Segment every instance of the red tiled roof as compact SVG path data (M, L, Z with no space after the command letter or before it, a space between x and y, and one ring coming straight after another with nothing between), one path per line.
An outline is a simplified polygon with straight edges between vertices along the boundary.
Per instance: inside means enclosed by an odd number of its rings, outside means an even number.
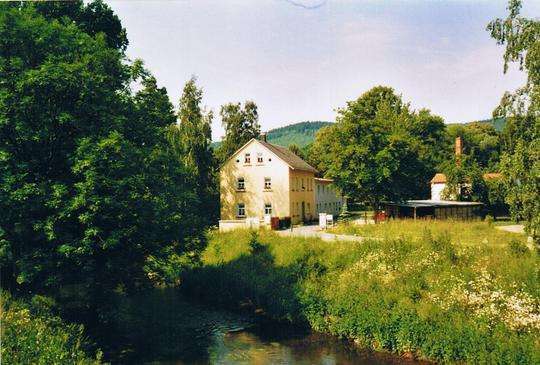
M484 173L483 176L484 180L491 180L500 179L504 176L500 173Z
M447 181L446 175L442 173L436 173L432 179L431 180L431 184L444 183L448 182Z

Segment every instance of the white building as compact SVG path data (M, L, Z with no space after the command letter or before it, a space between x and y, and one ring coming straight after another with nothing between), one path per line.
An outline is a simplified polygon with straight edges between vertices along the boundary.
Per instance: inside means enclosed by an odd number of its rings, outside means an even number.
M315 178L315 190L316 214L323 213L331 214L335 216L339 215L341 211L342 206L345 202L344 198L335 187L333 184L333 180L329 179L319 178Z
M447 199L443 199L443 192L446 187L447 179L446 180L446 175L442 173L436 173L434 177L432 178L431 183L431 200L436 201L442 201Z

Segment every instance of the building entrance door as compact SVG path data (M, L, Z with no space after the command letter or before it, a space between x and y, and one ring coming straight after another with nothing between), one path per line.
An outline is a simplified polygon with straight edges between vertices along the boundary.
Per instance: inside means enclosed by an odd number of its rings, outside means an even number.
M302 202L301 205L301 218L302 222L305 222L305 202Z

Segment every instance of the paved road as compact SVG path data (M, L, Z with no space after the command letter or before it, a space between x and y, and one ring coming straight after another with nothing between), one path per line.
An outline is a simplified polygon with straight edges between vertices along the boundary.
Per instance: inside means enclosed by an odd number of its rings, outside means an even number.
M277 234L283 236L310 237L314 237L319 238L325 241L363 241L364 237L349 235L345 235L329 233L325 231L320 230L318 225L307 225L303 226L294 227L292 231L288 230L276 231Z

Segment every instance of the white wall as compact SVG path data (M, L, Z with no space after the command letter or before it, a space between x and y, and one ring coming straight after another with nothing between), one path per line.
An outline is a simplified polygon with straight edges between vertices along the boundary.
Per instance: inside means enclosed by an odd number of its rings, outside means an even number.
M315 206L317 217L319 213L324 213L331 214L335 216L339 215L342 206L344 201L340 193L331 183L325 182L315 179Z
M443 190L445 189L446 185L445 183L435 183L431 184L431 200L439 201L444 200L442 197Z
M289 166L256 140L253 140L242 149L236 152L220 170L220 192L221 220L237 220L237 203L245 203L246 218L253 217L263 219L265 202L272 205L272 216L281 217L290 216L289 206L290 202L289 183ZM238 177L243 177L245 182L245 191L238 191L236 187ZM265 177L271 178L271 189L267 190L264 186ZM251 162L248 164L244 163L245 153L250 153ZM264 160L260 163L256 160L259 152Z

